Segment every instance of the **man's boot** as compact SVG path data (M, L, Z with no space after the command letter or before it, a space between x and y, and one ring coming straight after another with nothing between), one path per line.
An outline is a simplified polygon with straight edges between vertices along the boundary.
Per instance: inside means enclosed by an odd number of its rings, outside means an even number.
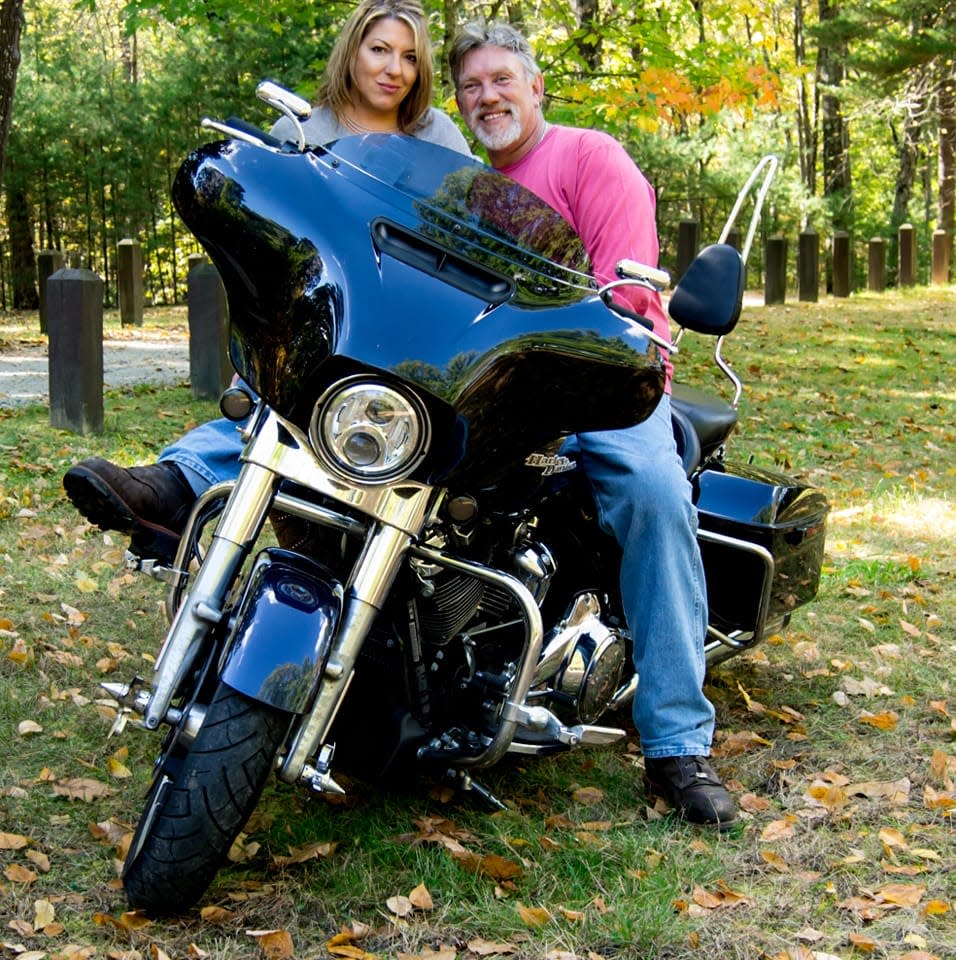
M142 557L156 559L163 563L171 563L196 496L179 468L171 462L161 462L150 466L123 468L101 458L90 458L71 467L63 477L63 485L68 497L81 514L94 524L105 530L114 530L131 535L131 550Z

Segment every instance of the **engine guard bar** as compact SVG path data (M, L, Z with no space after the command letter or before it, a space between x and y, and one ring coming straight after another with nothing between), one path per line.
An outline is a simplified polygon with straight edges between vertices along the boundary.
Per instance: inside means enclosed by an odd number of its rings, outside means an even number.
M697 535L699 540L730 547L753 555L763 563L764 575L758 607L752 632L744 639L731 637L712 625L708 625L707 632L710 639L705 645L705 659L708 665L713 665L730 656L755 646L762 640L769 616L773 582L775 575L775 561L769 550L758 544L710 531L699 529Z
M508 750L524 712L523 705L533 681L543 645L544 632L540 611L530 591L515 577L489 567L449 555L441 551L414 543L410 548L410 553L431 563L441 565L495 585L511 594L518 604L525 624L526 636L524 652L506 702L501 710L501 721L493 739L483 752L475 756L466 756L441 753L443 757L458 767L485 767L497 762Z

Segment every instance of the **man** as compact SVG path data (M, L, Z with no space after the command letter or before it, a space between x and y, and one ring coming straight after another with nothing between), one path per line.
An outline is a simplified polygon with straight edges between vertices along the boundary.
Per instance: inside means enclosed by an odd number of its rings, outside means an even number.
M635 666L641 679L633 713L645 760L645 786L691 821L726 828L736 820L735 804L708 761L714 726L714 709L702 692L707 610L703 572L696 540L696 514L672 433L668 393L648 420L630 429L577 435L567 445L577 453L590 482L602 527L614 534L622 548L621 591L633 641ZM625 257L656 265L658 252L652 189L622 147L607 134L547 124L543 115L544 80L525 39L507 24L467 24L453 43L450 60L458 104L467 125L485 147L491 164L540 196L566 217L581 237L599 282L613 279L615 262ZM652 320L657 334L669 339L669 326L656 293L634 286L621 295L630 308ZM131 482L149 484L161 469L170 472L176 467L162 464L129 470ZM157 517L126 507L135 522L157 522ZM164 508L171 533L179 518ZM166 493L150 488L151 503ZM106 525L76 503L95 522ZM63 480L70 493L70 474Z

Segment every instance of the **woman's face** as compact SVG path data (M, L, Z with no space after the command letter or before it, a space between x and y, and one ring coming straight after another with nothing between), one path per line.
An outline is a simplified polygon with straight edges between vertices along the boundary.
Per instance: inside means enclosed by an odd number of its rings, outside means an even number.
M352 70L352 101L359 114L387 114L396 118L401 103L410 92L418 76L418 59L413 31L404 21L383 16L370 25L358 48Z

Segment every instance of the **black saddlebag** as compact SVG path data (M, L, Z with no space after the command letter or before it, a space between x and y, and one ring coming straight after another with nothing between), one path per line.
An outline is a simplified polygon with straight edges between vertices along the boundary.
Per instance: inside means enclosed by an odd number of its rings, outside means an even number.
M751 643L758 642L766 631L778 629L786 623L792 610L810 601L816 594L823 560L828 501L822 492L781 474L742 464L729 463L706 467L694 479L694 495L699 517L699 541L706 575L711 626L730 636L744 634Z

